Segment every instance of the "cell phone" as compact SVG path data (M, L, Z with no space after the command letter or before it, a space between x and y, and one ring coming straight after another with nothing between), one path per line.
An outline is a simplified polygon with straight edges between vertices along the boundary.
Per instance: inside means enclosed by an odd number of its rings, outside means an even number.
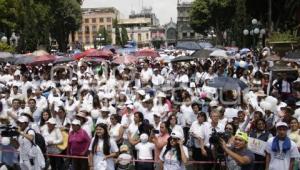
M29 159L31 165L34 166L34 159L32 158L33 159Z
M153 133L155 134L159 134L159 130L153 129L152 132Z

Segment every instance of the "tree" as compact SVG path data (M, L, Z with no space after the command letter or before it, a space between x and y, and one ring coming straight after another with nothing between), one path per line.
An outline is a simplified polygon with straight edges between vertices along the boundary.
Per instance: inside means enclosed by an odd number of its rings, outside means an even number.
M217 39L220 43L223 37L221 33L230 27L232 19L233 16L235 11L234 0L195 0L193 3L191 13L190 12L191 20L191 26L196 32L204 34L207 34L212 27L217 35Z
M122 42L122 46L126 45L129 39L128 34L126 28L122 26L121 33Z
M61 51L66 51L68 47L67 46L69 41L69 37L70 33L74 32L80 28L82 19L80 4L77 0L57 0L55 1L51 1L51 12L53 16L53 20L54 20L50 30L51 36L52 37L58 42L60 52Z
M111 44L111 38L107 31L105 27L103 27L99 29L99 34L101 34L101 38L102 38L104 39L99 41L100 45L106 45Z

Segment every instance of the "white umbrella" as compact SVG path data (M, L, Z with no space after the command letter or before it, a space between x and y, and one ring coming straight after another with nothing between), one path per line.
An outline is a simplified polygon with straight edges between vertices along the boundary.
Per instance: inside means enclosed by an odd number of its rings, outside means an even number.
M217 57L228 58L228 55L227 55L225 50L216 50L214 51L209 55L213 57Z

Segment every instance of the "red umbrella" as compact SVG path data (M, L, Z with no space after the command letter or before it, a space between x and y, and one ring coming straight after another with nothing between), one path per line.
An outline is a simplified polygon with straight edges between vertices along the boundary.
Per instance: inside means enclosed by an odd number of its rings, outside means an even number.
M159 53L157 51L150 49L144 49L137 51L135 54L135 56L140 57L150 57L154 58L159 57Z
M108 59L112 57L113 55L114 54L110 51L106 50L97 50L93 52L92 52L85 56L86 57L93 57L104 58Z
M116 56L113 60L113 63L120 64L132 64L136 62L137 60L138 59L134 56L130 55L125 55L121 56L120 55Z
M73 57L74 58L77 60L78 60L84 57L93 52L98 51L95 49L91 48L91 49L84 51L85 52L75 54Z
M52 55L51 55L47 54L49 55L44 55L38 56L33 59L32 63L29 64L31 65L38 65L51 63L55 61L56 59L56 57Z

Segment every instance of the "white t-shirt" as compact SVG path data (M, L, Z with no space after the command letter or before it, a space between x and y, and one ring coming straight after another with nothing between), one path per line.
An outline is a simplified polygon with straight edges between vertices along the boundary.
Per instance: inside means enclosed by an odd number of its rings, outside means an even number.
M270 154L270 157L269 170L288 170L290 165L290 159L293 158L298 158L300 157L298 149L296 144L292 141L291 142L291 149L285 153L282 152L282 147L283 141L279 141L280 152L274 153L276 152L272 151L272 143L275 137L271 137L273 138L268 139L265 151Z
M160 160L161 160L165 163L163 164L164 170L185 170L185 167L183 162L178 161L177 156L177 152L175 148L173 148L170 150L164 155L164 154L166 150L166 146L164 146L160 154ZM187 158L189 157L188 154L188 150L186 146L183 146L183 150Z
M153 155L152 151L154 150L155 146L153 143L148 142L144 143L141 142L139 143L136 145L135 144L135 148L138 152L137 151L138 155L137 153L138 157L138 159L143 160L151 160L153 159Z
M200 136L204 141L204 145L209 147L210 146L209 139L210 138L213 131L213 128L218 132L224 132L225 125L224 125L220 123L218 123L217 127L213 127L212 127L211 123L205 123L203 127L202 126L201 130L199 134Z

